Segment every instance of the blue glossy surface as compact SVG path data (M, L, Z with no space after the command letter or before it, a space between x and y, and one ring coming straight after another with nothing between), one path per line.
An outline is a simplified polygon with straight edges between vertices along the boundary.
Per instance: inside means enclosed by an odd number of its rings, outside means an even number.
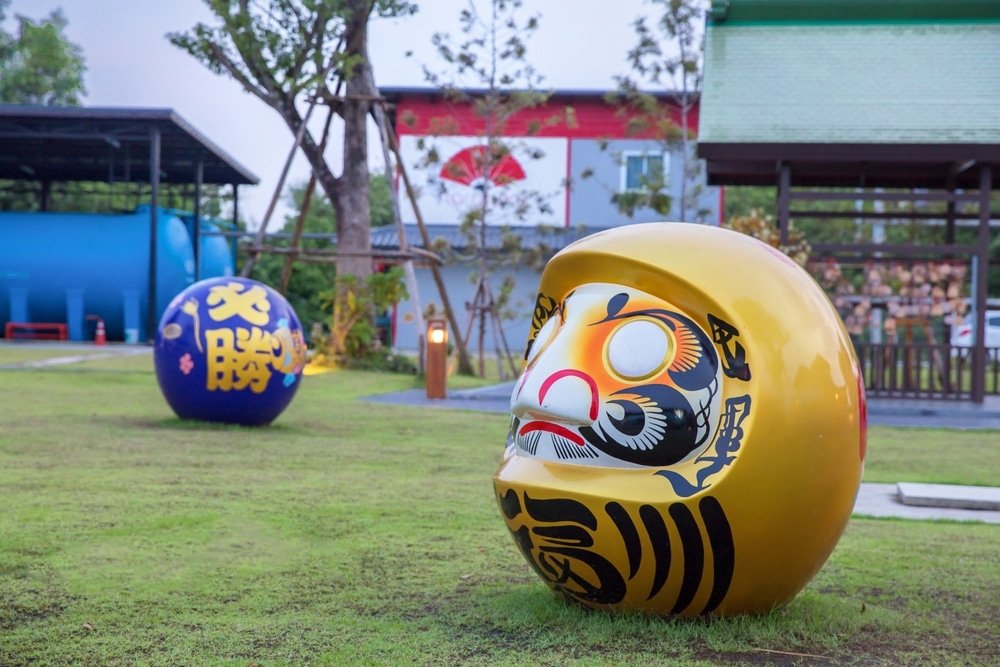
M155 339L154 360L158 382L167 402L180 418L249 425L263 425L271 422L288 406L299 386L305 358L305 344L301 325L292 307L280 294L262 283L240 277L219 277L201 281L184 290L170 302L159 323Z
M68 322L71 340L91 340L95 323L84 318L92 315L103 319L108 341L130 340L146 340L149 287L150 208L143 205L130 214L74 213L0 212L0 324L0 330L7 321ZM182 212L158 209L155 313L161 315L174 295L194 283L194 256L190 225ZM201 278L233 275L232 251L216 223L202 220Z

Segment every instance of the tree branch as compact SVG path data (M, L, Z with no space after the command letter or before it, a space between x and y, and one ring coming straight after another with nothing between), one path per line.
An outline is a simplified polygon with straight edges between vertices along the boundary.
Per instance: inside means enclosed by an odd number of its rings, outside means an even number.
M269 94L276 94L283 89L265 62L261 59L260 55L263 50L263 46L254 28L253 16L250 12L247 0L239 0L240 11L238 15L244 17L246 24L244 31L231 13L226 15L223 20L231 37L233 45L242 58L250 73Z
M226 72L243 86L246 90L260 99L273 108L280 103L280 99L267 91L267 90L254 84L246 74L235 64L218 44L212 43L207 44L210 54L215 60Z

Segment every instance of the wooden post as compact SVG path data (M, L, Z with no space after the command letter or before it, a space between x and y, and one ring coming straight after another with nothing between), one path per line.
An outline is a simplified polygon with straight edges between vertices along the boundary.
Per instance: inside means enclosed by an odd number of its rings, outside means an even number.
M303 196L303 200L300 206L300 210L289 246L293 250L297 250L300 242L304 227L304 223L310 207L317 180L316 172L312 169L308 184ZM285 256L279 282L278 291L284 295L286 293L292 270L292 265L295 258L295 253L290 253ZM324 154L329 134L330 127L334 113L332 105L328 110L318 153Z
M401 217L398 192L393 179L387 116L384 101L372 105L372 113L380 133L381 145L385 168L384 175L388 188L392 205L393 220L397 231L398 245L400 251L405 254L409 253L410 249ZM408 258L403 262L404 276L407 288L414 308L416 328L418 335L418 348L425 328L422 302L420 297L413 259ZM421 349L420 360L424 357ZM399 169L403 168L400 162ZM373 82L372 88L376 89Z
M786 245L789 240L789 231L790 217L789 213L790 203L790 167L786 162L780 162L778 168L779 172L778 177L777 207L778 223L781 244Z
M258 253L257 249L263 242L267 226L274 211L282 190L294 157L300 146L306 130L308 122L316 103L315 99L310 105L305 116L297 129L294 142L287 157L278 181L276 185L263 220L256 234L253 246L249 250L248 256L240 273L240 277L249 277L256 260Z
M976 288L975 301L975 344L972 351L972 400L976 403L983 403L985 395L986 363L986 320L988 281L990 200L992 181L992 170L990 165L983 163L980 167L979 200L979 221L977 241L975 284Z
M455 347L458 357L458 372L467 375L473 375L474 373L465 344L459 335L459 327L449 300L440 267L432 263L430 268L442 302L442 306L451 328L455 335ZM387 126L387 134L390 142L390 146L395 156L407 195L412 204L425 250L431 248L431 240L417 203L416 195L403 162L399 148L398 140L393 129Z

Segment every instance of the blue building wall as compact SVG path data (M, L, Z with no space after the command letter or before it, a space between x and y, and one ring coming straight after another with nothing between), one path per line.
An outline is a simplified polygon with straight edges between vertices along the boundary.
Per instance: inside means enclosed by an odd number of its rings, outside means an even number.
M527 268L511 268L491 274L490 281L495 297L505 277L513 277L515 286L508 307L515 314L515 318L503 320L503 332L510 350L517 361L522 357L526 344L540 276L539 271ZM441 268L451 305L455 312L463 337L470 318L469 310L465 306L474 299L475 285L472 281L475 269L471 263L462 263ZM395 316L395 336L394 347L399 350L414 351L418 349L418 336L424 332L418 331L414 298L397 305ZM442 302L430 269L418 267L415 271L422 308L426 310L429 304L433 304L437 313L443 315ZM496 336L488 325L485 347L491 355L496 348ZM474 326L469 347L470 354L475 354L479 331Z
M680 204L683 175L682 151L678 149L670 151L665 162L669 167L672 207L669 215L665 216L647 208L638 210L631 218L619 211L611 197L621 189L622 156L625 151L658 152L662 150L661 143L652 140L630 139L615 140L575 139L571 141L570 166L571 191L569 196L570 226L583 225L597 227L611 227L635 223L680 219ZM703 164L699 161L700 173L689 180L688 187L700 188L696 205L688 209L687 221L701 221L716 225L719 219L720 189L706 185ZM697 209L706 209L700 220L696 215Z

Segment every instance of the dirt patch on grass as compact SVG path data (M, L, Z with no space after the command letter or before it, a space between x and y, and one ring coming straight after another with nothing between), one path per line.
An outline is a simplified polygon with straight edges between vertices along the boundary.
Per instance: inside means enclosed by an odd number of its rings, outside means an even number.
M784 651L773 649L760 649L743 652L718 652L707 649L695 650L691 657L703 661L725 665L784 667L824 665L841 665L845 664L836 657L822 654L814 654L801 651Z
M14 630L23 625L40 622L63 613L75 598L67 593L62 584L60 578L50 569L33 567L21 576L4 577L3 585L0 589L0 632Z

